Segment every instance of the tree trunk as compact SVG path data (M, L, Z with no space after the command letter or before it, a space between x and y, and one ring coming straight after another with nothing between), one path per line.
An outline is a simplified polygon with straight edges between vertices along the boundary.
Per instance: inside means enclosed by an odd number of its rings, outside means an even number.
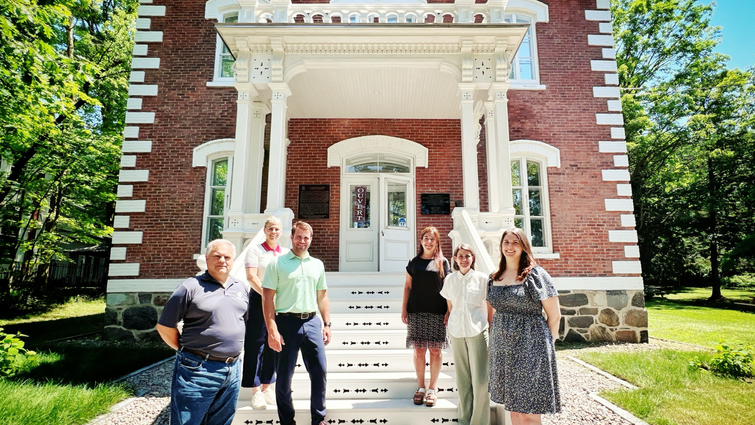
M719 255L717 223L717 208L716 203L717 183L715 174L713 168L713 160L709 153L708 160L708 179L709 191L708 195L710 245L709 250L711 266L710 280L712 287L712 294L708 301L719 301L723 299L721 292L721 285L719 271Z

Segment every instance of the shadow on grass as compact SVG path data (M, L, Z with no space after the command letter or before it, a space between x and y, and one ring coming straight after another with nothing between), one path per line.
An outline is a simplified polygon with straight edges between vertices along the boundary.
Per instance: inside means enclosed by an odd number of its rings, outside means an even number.
M646 302L646 308L661 308L665 310L684 310L693 307L703 307L726 310L739 311L741 312L755 314L755 305L750 306L746 304L729 302L716 302L705 300L680 300L655 299Z
M60 319L4 326L4 333L13 334L20 332L28 337L23 338L28 348L37 349L38 345L53 340L98 332L102 331L104 324L104 313L100 313L91 315Z
M30 365L30 369L12 378L17 381L28 381L41 383L52 382L63 384L77 385L81 384L92 385L109 382L144 367L173 356L175 352L164 344L150 343L129 343L94 340L47 344L43 344L38 347L39 359L38 364Z

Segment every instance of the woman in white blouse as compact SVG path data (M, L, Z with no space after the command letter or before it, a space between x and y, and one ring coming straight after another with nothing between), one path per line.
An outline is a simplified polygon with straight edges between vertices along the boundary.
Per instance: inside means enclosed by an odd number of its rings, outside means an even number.
M448 308L446 319L454 359L459 400L458 411L460 425L483 424L490 424L490 404L488 390L489 375L488 368L488 326L493 315L492 309L486 300L488 276L481 272L474 270L475 254L468 244L460 244L455 250L453 257L453 272L445 278L443 289L440 293L447 300Z

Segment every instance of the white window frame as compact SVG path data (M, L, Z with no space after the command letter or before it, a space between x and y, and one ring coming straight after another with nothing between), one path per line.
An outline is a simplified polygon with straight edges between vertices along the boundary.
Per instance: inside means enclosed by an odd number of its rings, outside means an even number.
M209 219L216 216L211 216L210 212L212 200L212 180L215 163L219 161L228 160L226 183L225 187L223 211L223 229L225 230L228 218L227 213L230 202L230 193L232 181L233 159L233 155L225 152L207 157L207 171L205 185L205 197L203 213L202 238L202 253L210 241L208 237L209 227Z
M234 82L235 78L234 75L229 76L222 76L222 65L223 49L225 46L219 34L216 37L216 46L215 61L213 82ZM218 18L218 22L225 22L230 18L235 17L238 21L239 11L235 9L222 12Z
M224 158L228 158L228 174L226 184L226 190L224 206L224 228L227 221L227 210L229 206L230 198L230 192L233 182L232 178L234 162L234 157L235 139L228 138L208 141L194 148L192 162L193 167L207 167L205 183L204 205L202 215L201 245L200 252L204 252L208 242L207 237L208 229L207 227L210 208L211 190L211 177L214 162Z
M528 20L529 25L528 34L529 32L530 54L533 79L524 79L520 78L521 69L520 66L520 51L518 50L512 62L512 75L510 79L513 85L520 84L540 84L538 51L537 46L536 27L537 17L533 14L520 11L516 11L511 13L504 14L504 22L516 23L517 18L524 18Z
M511 154L511 162L518 161L520 165L520 183L523 183L519 187L521 191L522 211L522 215L515 215L515 220L521 218L524 225L522 229L527 236L530 242L532 242L532 238L530 222L531 218L529 207L529 185L527 179L527 162L538 163L540 174L540 186L539 184L541 199L541 214L536 218L542 218L543 224L543 242L544 246L540 247L532 246L533 253L551 253L553 252L549 198L547 175L548 160L540 155L529 153ZM515 189L512 181L512 197Z

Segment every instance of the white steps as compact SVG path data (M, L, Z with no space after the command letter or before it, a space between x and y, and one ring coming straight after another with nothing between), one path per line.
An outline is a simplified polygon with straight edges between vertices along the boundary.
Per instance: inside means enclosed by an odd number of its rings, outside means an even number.
M326 273L331 313L332 341L325 349L328 365L326 406L327 410L326 423L336 425L422 425L457 424L457 398L453 359L450 350L443 350L443 364L438 383L438 403L432 408L414 405L411 399L417 386L413 363L413 350L406 348L406 326L401 321L400 315L405 273ZM279 425L276 406L268 406L268 410L254 410L250 407L251 389L242 389L233 425ZM310 382L300 356L293 379L292 392L298 425L310 425ZM429 381L429 365L426 371L426 380Z

